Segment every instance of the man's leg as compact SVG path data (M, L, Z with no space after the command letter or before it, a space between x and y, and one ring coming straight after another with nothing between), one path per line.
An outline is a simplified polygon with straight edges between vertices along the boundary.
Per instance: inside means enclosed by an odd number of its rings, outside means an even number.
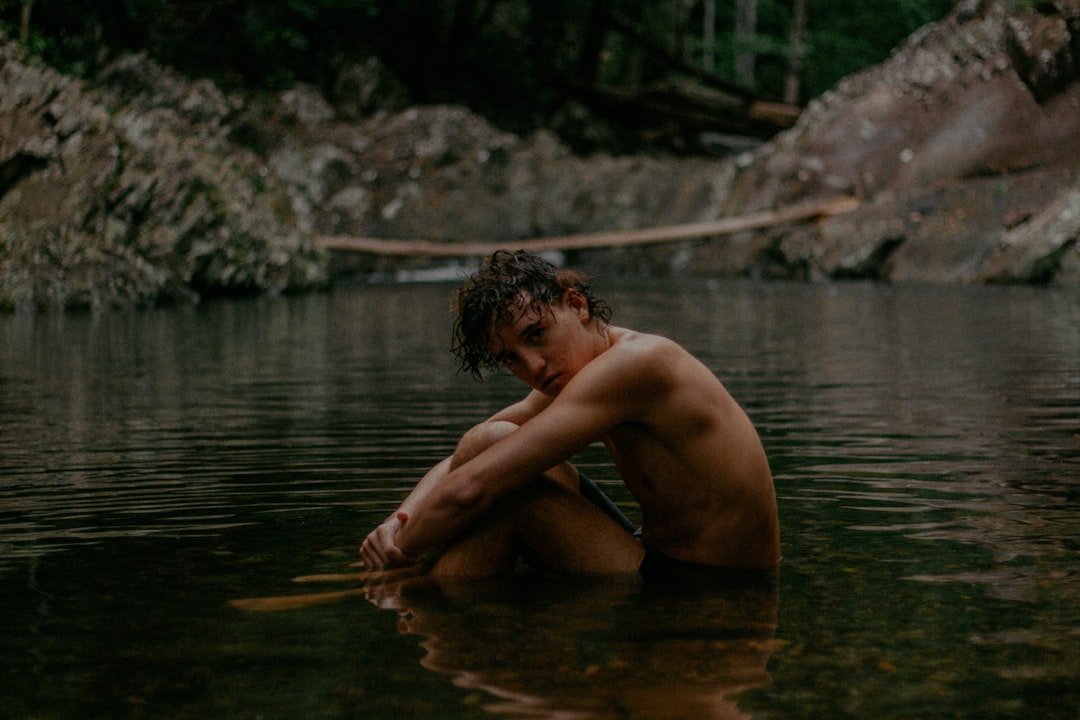
M432 569L433 574L448 576L489 576L510 573L520 554L545 567L572 572L599 574L636 572L643 554L640 544L625 530L580 494L578 471L569 463L563 463L547 472L536 481L496 503L488 514L448 546ZM519 427L507 421L477 425L463 437L454 453L452 467L458 467Z
M644 557L644 548L632 534L581 494L556 484L539 480L522 490L513 514L515 538L522 553L543 567L577 574L632 574L637 572Z
M515 537L513 518L507 507L508 503L500 502L447 546L432 569L432 574L448 576L493 576L507 574L513 570L520 552ZM519 426L510 422L498 421L481 423L466 432L459 442L451 458L450 470L456 469L478 455L499 440L517 430ZM565 484L568 489L576 489L577 473L570 463L565 463L547 473L553 481Z

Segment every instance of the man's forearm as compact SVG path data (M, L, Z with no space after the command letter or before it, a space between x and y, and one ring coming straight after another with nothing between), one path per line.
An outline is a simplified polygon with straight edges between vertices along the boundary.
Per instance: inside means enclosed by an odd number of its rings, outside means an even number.
M399 511L412 515L415 509L439 484L450 471L453 456L446 458L434 466L420 479L406 498L390 517L394 517Z
M424 486L413 493L400 510L410 516L395 533L395 544L403 553L415 557L456 537L484 514L496 501L543 474L545 470L561 463L580 448L572 447L563 450L558 443L529 437L527 429L533 428L533 421L520 427L507 423L512 429L463 464L443 467L440 475L434 470L420 482ZM562 424L556 419L555 424L561 428Z
M402 553L396 542L396 534L400 528L424 501L438 486L448 473L452 464L452 458L446 458L431 469L419 480L410 493L394 512L385 520L368 534L362 543L359 551L365 564L372 569L383 569L415 561L415 557Z
M484 507L474 502L463 502L460 494L453 491L452 485L457 478L446 472L424 492L409 497L406 502L410 508L398 510L407 514L408 518L399 528L395 536L395 545L405 554L416 557L453 539L477 517L482 513Z

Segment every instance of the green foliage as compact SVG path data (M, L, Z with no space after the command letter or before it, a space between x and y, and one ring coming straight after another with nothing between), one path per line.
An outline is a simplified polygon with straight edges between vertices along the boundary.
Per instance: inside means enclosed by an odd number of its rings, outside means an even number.
M808 52L804 67L808 96L814 96L828 89L843 77L886 59L892 50L916 29L947 14L954 5L953 0L896 0L890 3L868 4L864 7L848 8L847 3L810 0L808 36Z
M376 54L404 81L418 102L462 102L510 128L523 131L541 124L563 105L574 82L632 89L668 78L673 69L609 19L619 17L654 44L700 68L706 49L714 59L714 74L727 83L735 82L734 55L738 48L755 54L754 91L766 97L781 97L790 62L793 0L757 0L757 28L752 35L736 36L733 3L716 2L717 18L712 48L703 47L703 2L691 3L688 15L681 0L265 0L11 0L0 0L0 27L10 38L18 36L23 5L30 1L32 12L27 45L47 62L66 71L91 75L118 50L142 50L186 73L251 88L279 88L302 79L329 90L340 67ZM911 31L949 12L955 0L898 0L888 3L854 3L849 0L808 0L806 38L801 77L803 101L828 89L842 77L881 60Z
M68 72L90 75L119 50L146 51L162 62L192 74L257 87L274 87L300 79L322 82L330 70L328 60L355 51L349 29L363 24L378 14L378 0L96 0L92 4L79 0L33 0L30 49L49 63ZM0 0L0 28L10 37L17 37L23 0Z

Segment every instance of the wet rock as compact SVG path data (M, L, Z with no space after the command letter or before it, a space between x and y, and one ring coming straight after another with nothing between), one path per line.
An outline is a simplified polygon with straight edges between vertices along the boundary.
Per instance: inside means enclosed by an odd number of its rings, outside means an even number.
M1010 282L1080 284L1080 187L1072 187L1050 205L1007 232L980 270L979 280L986 282Z
M299 83L292 88L280 94L280 102L279 106L283 115L294 122L309 126L316 126L328 123L335 118L335 110L316 88L306 83Z
M725 212L772 207L838 192L859 197L863 203L857 211L808 226L759 232L761 254L753 267L767 266L771 273L795 277L855 277L924 282L970 282L988 276L980 267L1003 241L1011 218L1035 208L1048 208L1080 183L1080 85L1059 60L1044 62L1045 75L1057 67L1052 94L1047 79L1037 81L1044 91L1040 100L1020 75L1031 71L1015 67L1009 39L1021 22L1032 23L1034 14L1049 18L1060 31L1065 12L1045 8L1011 17L1000 2L963 3L953 15L914 34L886 63L848 78L809 106L796 126L738 163L740 170L725 203ZM714 250L701 272L731 268L731 258ZM1061 57L1068 43L1050 32Z
M327 257L312 248L310 236L295 225L287 187L270 173L258 157L226 141L227 119L239 104L206 82L185 82L144 57L130 56L103 71L99 88L23 62L13 45L0 46L0 120L12 130L0 148L0 168L4 169L0 197L0 307L34 306L76 308L195 300L203 294L287 291L317 287L328 282Z
M1076 81L1080 71L1079 38L1073 36L1079 25L1076 20L1080 15L1080 2L1058 3L1042 2L1033 7L1023 9L1006 21L1006 47L1011 61L1018 75L1040 103L1045 102ZM1071 29L1067 15L1071 15L1073 21Z
M155 109L168 109L197 128L204 126L217 129L225 119L239 108L238 101L227 96L212 83L206 80L190 81L180 77L150 60L145 53L123 56L102 70L95 80L95 86L109 92L136 112L148 112Z
M193 300L206 294L291 291L323 286L329 280L330 258L312 247L319 234L462 242L493 241L693 223L840 195L859 198L858 210L818 220L665 245L565 253L565 260L597 272L819 279L860 278L891 281L1080 283L1077 198L1080 191L1080 51L1080 0L1059 0L1010 14L999 0L965 0L951 16L918 31L883 64L850 77L810 104L793 129L728 159L576 154L550 131L522 137L503 131L459 106L406 107L391 75L373 61L344 71L330 103L311 86L299 85L280 94L233 96L204 81L187 81L139 54L120 59L87 84L25 61L11 43L0 45L0 305L83 307ZM426 267L426 259L355 256L337 263L353 272L389 273Z
M442 106L415 109L362 124L354 140L355 163L371 192L372 208L362 227L353 227L351 233L391 238L427 238L449 242L491 241L647 226L714 218L719 197L716 178L725 177L725 165L711 161L664 158L594 156L585 159L574 155L553 135L543 131L525 139L500 131L461 107Z

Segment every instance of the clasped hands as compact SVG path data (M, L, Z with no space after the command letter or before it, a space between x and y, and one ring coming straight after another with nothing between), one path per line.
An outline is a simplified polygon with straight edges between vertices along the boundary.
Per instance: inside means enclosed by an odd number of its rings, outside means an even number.
M385 570L419 564L419 559L403 552L398 546L396 540L396 535L409 518L408 514L403 512L397 512L368 534L361 546L359 552L366 568L373 570Z

